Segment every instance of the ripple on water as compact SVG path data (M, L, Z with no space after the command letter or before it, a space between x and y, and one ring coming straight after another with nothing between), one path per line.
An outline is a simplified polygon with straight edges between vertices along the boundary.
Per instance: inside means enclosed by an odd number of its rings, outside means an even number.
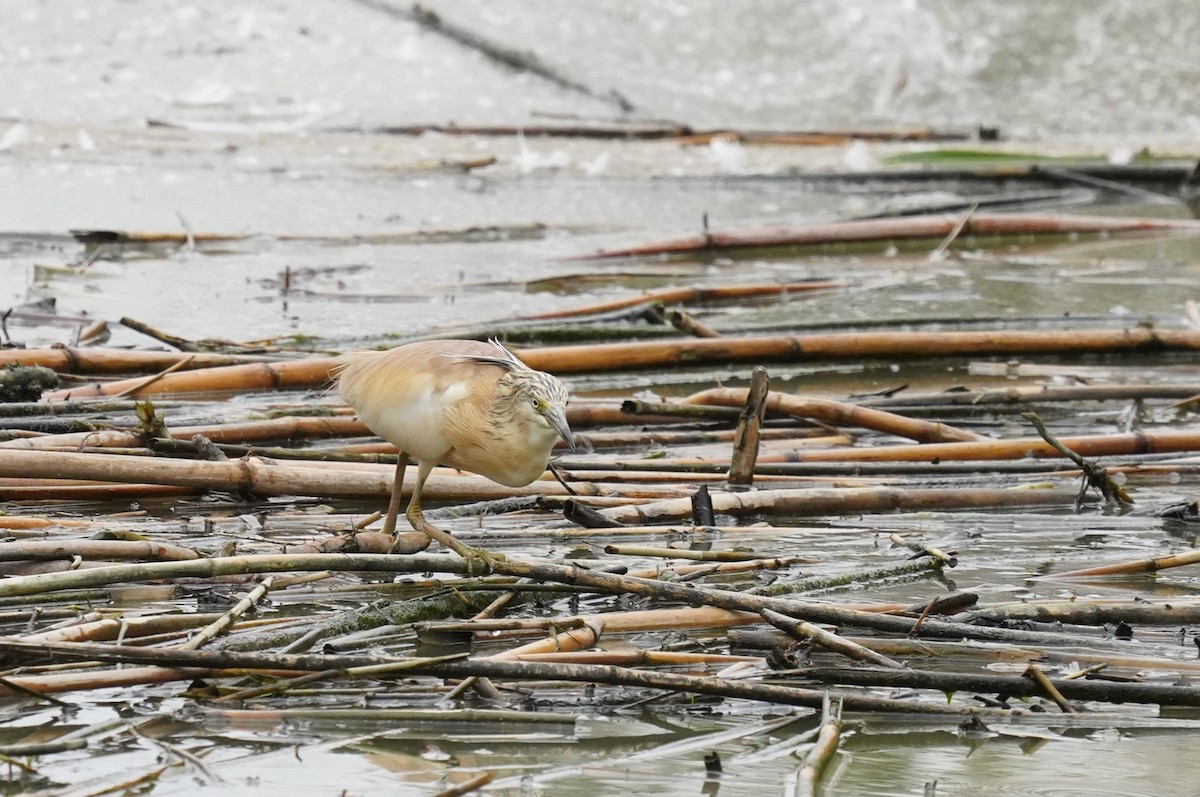
M1197 793L1200 764L1194 756L1195 736L1189 731L1165 733L1095 733L1079 739L1059 738L1049 741L1027 738L995 737L968 741L941 734L910 733L898 736L894 744L879 744L882 740L873 734L847 740L848 765L842 768L835 786L838 792L872 797L890 795L1028 795L1040 797L1191 797ZM936 789L927 792L926 784L936 781Z

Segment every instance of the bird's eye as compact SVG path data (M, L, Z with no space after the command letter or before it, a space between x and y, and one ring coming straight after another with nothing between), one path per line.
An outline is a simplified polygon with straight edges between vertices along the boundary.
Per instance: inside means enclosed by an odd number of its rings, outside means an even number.
M534 409L539 411L543 408L543 404L542 400L536 397L532 397L530 401Z

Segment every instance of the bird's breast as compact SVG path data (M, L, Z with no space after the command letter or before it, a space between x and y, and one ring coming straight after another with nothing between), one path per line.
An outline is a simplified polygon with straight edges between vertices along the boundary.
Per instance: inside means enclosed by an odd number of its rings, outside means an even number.
M557 437L556 431L536 422L523 421L489 428L488 434L477 435L468 440L456 440L445 464L482 475L504 486L517 487L528 485L544 473Z

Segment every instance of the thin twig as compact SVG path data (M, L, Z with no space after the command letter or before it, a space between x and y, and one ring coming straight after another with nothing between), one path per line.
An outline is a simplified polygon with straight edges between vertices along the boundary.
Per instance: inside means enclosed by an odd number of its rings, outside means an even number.
M267 576L263 581L246 595L217 620L204 628L180 646L181 649L197 649L204 644L224 631L240 617L252 608L271 589L273 582L273 576Z
M164 377L189 365L195 358L195 354L189 354L169 367L136 383L132 384L118 392L113 394L113 398L121 398L132 394L158 381Z
M1040 416L1032 412L1025 412L1021 415L1032 423L1040 435L1046 442L1075 463L1083 472L1084 479L1076 502L1077 508L1081 503L1089 486L1097 489L1108 504L1118 504L1133 505L1133 500L1121 485L1117 484L1109 474L1106 468L1084 458L1069 448L1048 431Z

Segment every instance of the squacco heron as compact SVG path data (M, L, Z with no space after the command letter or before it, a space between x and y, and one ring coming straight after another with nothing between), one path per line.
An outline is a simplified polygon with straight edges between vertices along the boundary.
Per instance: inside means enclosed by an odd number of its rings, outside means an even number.
M406 513L411 526L467 558L502 559L466 545L426 521L421 506L421 491L431 471L438 464L476 473L509 487L525 486L545 473L554 444L560 437L572 451L575 447L564 411L569 398L565 386L554 376L528 367L497 341L441 340L411 343L384 352L354 352L344 356L335 373L339 395L356 410L368 429L397 447L399 456L383 532L394 535L405 470L410 459L418 463L418 475Z

